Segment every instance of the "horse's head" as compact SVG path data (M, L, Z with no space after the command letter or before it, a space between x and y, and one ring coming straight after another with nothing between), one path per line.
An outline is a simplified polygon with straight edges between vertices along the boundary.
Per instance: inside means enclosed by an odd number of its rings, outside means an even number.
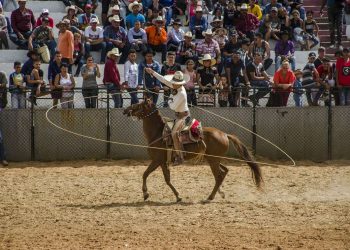
M135 104L132 105L126 108L123 113L124 114L128 116L133 116L139 118L137 119L142 119L146 117L156 110L155 104L153 103L151 99L147 98L143 101L143 102Z

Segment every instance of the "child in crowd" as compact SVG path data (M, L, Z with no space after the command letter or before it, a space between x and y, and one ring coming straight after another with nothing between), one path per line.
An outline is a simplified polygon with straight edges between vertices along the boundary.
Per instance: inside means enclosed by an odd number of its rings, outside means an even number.
M189 106L197 106L197 100L195 90L195 85L197 84L196 77L196 70L194 69L195 65L194 61L190 59L191 60L186 61L186 67L183 71L184 74L188 75L190 79L186 84L184 87L185 87L187 94L187 101Z
M295 104L296 107L302 107L302 98L303 92L302 77L302 73L301 69L298 69L294 72L296 79L293 86L293 97Z
M125 81L123 85L127 88L127 90L130 94L131 100L131 104L135 104L139 102L137 95L137 90L141 88L143 86L138 84L138 65L136 62L137 55L136 54L136 50L132 49L131 48L128 55L128 59L124 65L124 77Z
M228 40L227 31L227 30L223 28L218 28L217 30L216 28L215 34L213 38L214 40L218 42L221 52L222 51L224 47Z
M319 44L318 34L319 32L319 28L316 21L313 18L313 11L307 11L307 17L305 21L304 22L304 28L306 43L306 50L309 50ZM310 43L313 42L312 44Z
M31 89L31 93L29 98L31 102L35 105L37 105L36 101L36 97L42 96L46 94L45 91L46 90L45 81L43 80L44 74L43 70L39 67L41 67L41 62L39 58L37 58L33 63L33 68L30 74L31 75L27 75L27 87Z
M10 74L9 79L9 91L11 94L11 102L12 108L18 109L22 109L26 107L25 106L26 96L24 82L25 84L25 77L23 73L21 73L21 68L22 70L21 63L17 61L14 64L14 72Z
M84 63L83 62L84 53L85 53L84 45L81 40L81 36L79 33L75 33L74 36L74 48L73 57L74 65L78 65L77 66L76 72L74 76L77 77L79 76L81 69Z
M229 102L229 99L230 87L228 83L227 76L224 74L223 73L220 77L219 83L218 83L217 87L219 90L218 96L218 100L220 107L227 107Z

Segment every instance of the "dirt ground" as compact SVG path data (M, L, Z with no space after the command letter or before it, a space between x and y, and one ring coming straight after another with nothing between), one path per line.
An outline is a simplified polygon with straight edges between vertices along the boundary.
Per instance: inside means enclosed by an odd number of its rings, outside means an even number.
M262 193L254 187L249 168L244 165L232 165L222 188L226 195L225 200L218 195L213 202L205 204L201 201L207 198L213 187L213 177L208 166L191 166L171 167L173 183L183 198L183 202L175 204L175 197L165 183L160 169L156 170L148 179L150 201L144 203L141 190L142 174L148 162L124 161L89 161L46 163L12 163L9 168L0 168L0 249L185 249L350 249L350 162L343 163L335 162L324 164L301 163L298 167L262 167L265 184Z

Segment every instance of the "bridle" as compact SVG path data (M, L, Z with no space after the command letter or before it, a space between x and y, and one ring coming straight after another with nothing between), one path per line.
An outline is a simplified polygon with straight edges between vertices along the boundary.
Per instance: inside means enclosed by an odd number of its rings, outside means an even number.
M150 112L147 114L145 114L143 110L139 112L142 114L136 116L138 119L143 119L147 118L151 116L158 111L158 108L157 107L153 107L155 108ZM140 104L132 104L131 106L131 110L129 112L130 116L135 116L135 115L130 114L135 110L133 109L136 109L135 106Z

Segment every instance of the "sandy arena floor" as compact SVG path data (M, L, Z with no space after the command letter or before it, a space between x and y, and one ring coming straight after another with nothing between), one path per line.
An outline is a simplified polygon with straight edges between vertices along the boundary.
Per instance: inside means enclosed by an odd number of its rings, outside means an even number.
M13 163L10 168L0 168L0 249L155 249L304 249L350 249L350 163L333 163L314 165L305 163L301 166L279 168L263 167L263 171L265 183L264 192L257 191L254 187L248 166L229 166L230 171L224 183L225 200L218 195L214 201L208 204L201 203L209 194L213 186L213 179L209 166L190 166L172 167L172 181L183 198L183 203L174 203L175 197L165 183L160 169L151 175L148 182L150 202L143 202L141 189L142 181L142 174L146 167L147 162L126 161L81 161L79 162L43 163Z

